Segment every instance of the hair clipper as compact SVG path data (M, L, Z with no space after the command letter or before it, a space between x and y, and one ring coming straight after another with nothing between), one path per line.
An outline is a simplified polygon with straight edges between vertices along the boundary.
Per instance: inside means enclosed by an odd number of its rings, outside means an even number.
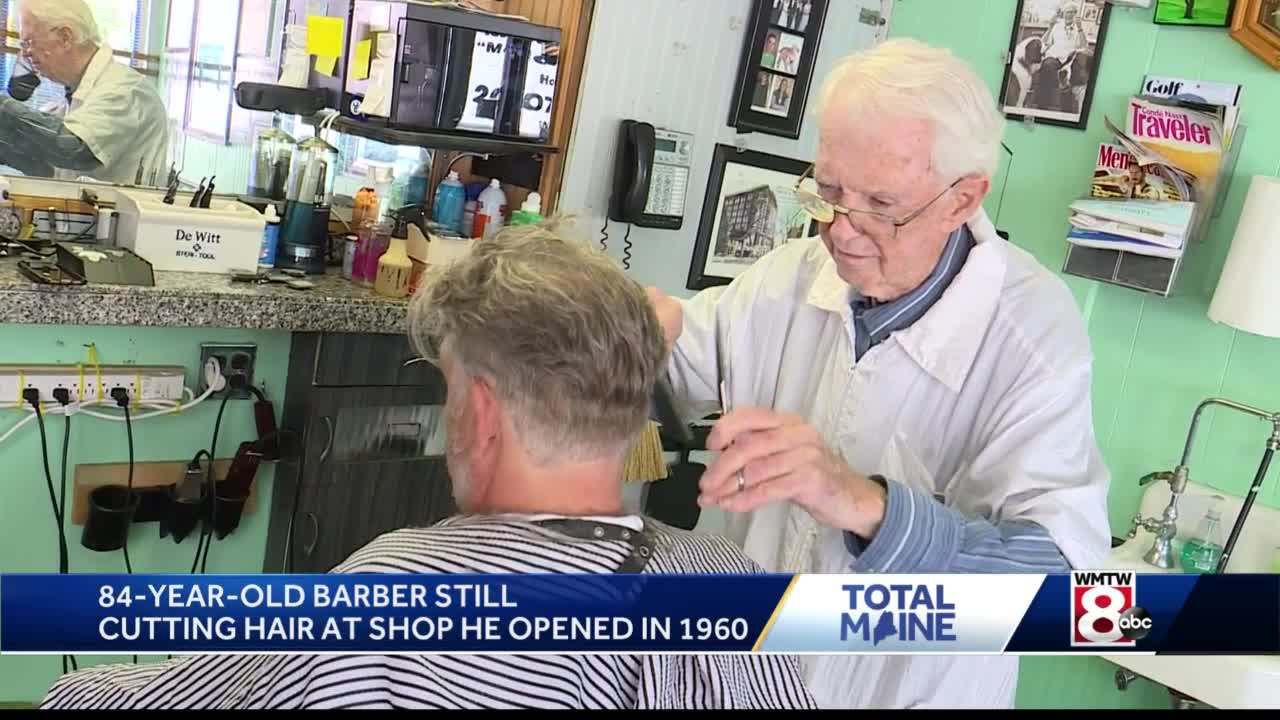
M685 418L685 414L681 412L674 392L667 378L661 377L655 385L652 396L651 409L651 416L676 438L682 447L692 447L695 441L691 430Z

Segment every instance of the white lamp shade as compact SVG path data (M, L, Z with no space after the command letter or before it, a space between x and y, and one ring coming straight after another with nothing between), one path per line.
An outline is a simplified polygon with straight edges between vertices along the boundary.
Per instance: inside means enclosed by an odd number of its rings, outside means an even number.
M1254 334L1271 337L1280 337L1280 177L1253 176L1246 202L1208 313L1211 320Z

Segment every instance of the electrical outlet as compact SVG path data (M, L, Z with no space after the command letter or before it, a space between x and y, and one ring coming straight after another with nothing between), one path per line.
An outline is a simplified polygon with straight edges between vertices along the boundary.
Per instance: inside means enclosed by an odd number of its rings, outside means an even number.
M58 404L53 392L61 387L69 392L71 402L111 401L110 393L113 388L120 387L127 389L132 405L158 401L182 402L186 368L171 366L83 366L83 374L80 367L72 365L0 365L0 408L13 403L26 404L22 396L24 389L33 388L39 390L41 404Z
M257 347L251 343L242 345L207 343L201 345L200 368L211 358L216 358L227 381L226 389L213 394L213 397L221 399L225 393L230 393L231 399L250 399L251 395L247 388L253 384ZM201 395L209 388L201 376ZM233 386L242 379L242 389L238 389Z

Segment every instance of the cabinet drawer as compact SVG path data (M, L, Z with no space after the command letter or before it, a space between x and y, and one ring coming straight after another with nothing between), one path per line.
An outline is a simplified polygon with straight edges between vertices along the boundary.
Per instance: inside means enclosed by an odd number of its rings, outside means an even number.
M344 334L327 333L319 335L313 383L317 386L355 387L360 386L423 386L438 385L443 388L443 376L434 365L420 360L412 348L407 337L400 335Z
M325 573L380 535L403 528L429 526L456 512L449 480L442 461L426 460L422 461L379 463L336 463L326 468L311 486L305 488L300 499L296 543L295 571L305 573Z

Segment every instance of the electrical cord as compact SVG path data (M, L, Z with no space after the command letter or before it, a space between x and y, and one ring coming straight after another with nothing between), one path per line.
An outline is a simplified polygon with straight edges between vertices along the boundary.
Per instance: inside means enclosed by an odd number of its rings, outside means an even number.
M609 220L608 220L607 214L601 229L602 236L600 240L601 249L606 252L608 251L607 242L609 238L608 227Z
M216 523L216 473L213 460L216 456L217 445L220 427L226 406L232 395L229 391L223 397L216 419L209 451L210 459L210 464L208 476L209 497L211 502L210 511L210 522L202 536L205 542L203 553L200 563L200 574L206 574L208 555L214 539L214 527Z
M59 497L55 511L56 517L65 518L66 510L67 469L69 464L69 451L71 428L71 415L64 412L64 434L62 448L60 475ZM69 547L66 541L65 530L65 525L60 519L59 524L60 545L61 553L59 574L66 574L70 573L69 562ZM70 391L65 388L58 388L53 391L54 397L62 408L66 408L70 403ZM64 675L67 671L69 661L71 669L78 670L78 663L73 655L64 655L62 659Z
M127 436L129 461L127 486L131 503L132 502L133 484L133 479L135 466L134 445L130 413L127 403L123 407ZM126 572L130 575L134 574L128 551L128 535L127 530L122 547L126 568ZM138 664L138 656L134 655L132 659L134 664Z
M132 421L138 421L168 416L194 408L204 402L223 386L211 387L197 399L187 387L183 392L194 399L189 404L174 404L167 401L155 401L138 405L154 411L133 417ZM52 409L48 414L67 414L80 413L90 417L116 422L124 422L123 417L84 409L108 403L95 401L81 404L74 410L68 406ZM34 411L26 410L27 415L12 426L0 436L1 445L29 423L35 420Z
M63 520L63 511L59 505L52 477L48 455L48 445L43 413L40 407L38 390L28 389L23 392L23 397L35 410L35 418L38 424L40 434L42 457L49 495L54 514L58 539L59 567L67 565L67 550Z
M127 438L128 462L126 503L131 506L133 502L133 482L135 463L131 415L129 408L129 396L127 390L118 387L112 389L111 396L123 411ZM133 575L133 569L128 548L129 526L126 527L122 542L122 552L127 575ZM136 666L138 658L136 654L131 658Z
M185 411L194 408L206 401L217 389L212 386L201 395L187 405L171 405L166 402L160 401L146 404L142 407L158 406L162 409L133 417L132 421L137 421L172 415L177 412ZM94 418L117 422L124 422L124 417L86 410L81 410L83 414ZM184 392L189 393L189 389L184 388Z
M131 415L129 408L129 399L128 392L122 388L114 388L111 392L112 397L123 411L127 438L128 459L127 486L128 493L127 502L131 504L133 497L133 478L135 465ZM126 531L123 541L122 548L126 573L132 575L133 571L128 549L128 532Z
M65 517L66 502L67 472L71 424L71 416L64 413L64 432L61 463L58 508L58 517ZM65 537L65 526L60 523L59 529L60 535L62 556L60 560L60 573L66 574L69 570L69 551ZM64 388L60 388L54 392L55 397L64 408L69 403L69 394Z
M59 568L60 574L67 574L69 564L64 521L64 505L60 505L54 486L49 460L47 435L37 389L30 388L23 391L23 398L34 410L40 433L43 465L50 499L56 525L56 532L58 540ZM64 432L64 448L62 476L65 484L66 440L69 435L69 423ZM63 672L68 672L68 656L62 656Z
M632 225L628 223L624 241L623 264L624 269L630 270L633 244L631 240Z
M204 546L205 534L203 526L201 532L198 538L196 549L191 569L188 574L195 574L198 569ZM210 468L207 472L212 472L212 467L213 459L210 455L207 449L200 449L192 459L188 467L194 470L199 470L200 459L203 457L207 458L210 464ZM206 501L211 502L211 498L206 497Z

